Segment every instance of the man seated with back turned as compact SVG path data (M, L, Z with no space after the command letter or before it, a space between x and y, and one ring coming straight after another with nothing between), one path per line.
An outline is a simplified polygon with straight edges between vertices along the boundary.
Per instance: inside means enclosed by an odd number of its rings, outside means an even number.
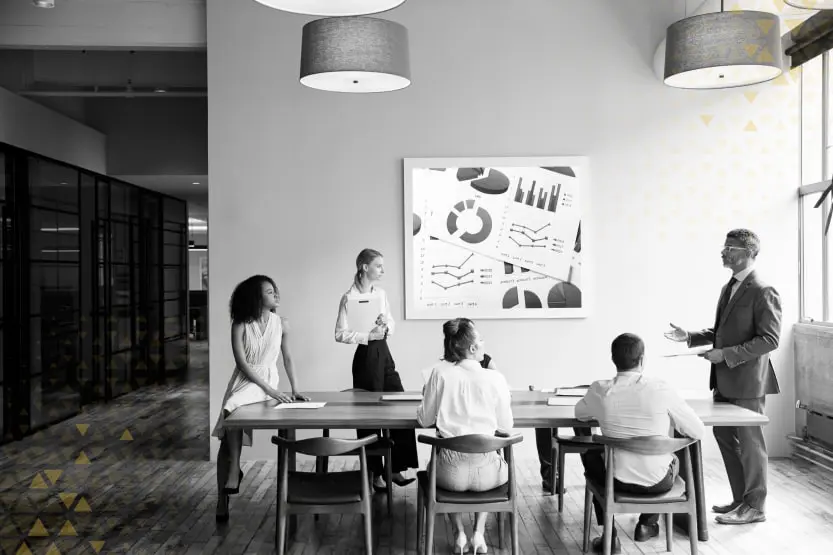
M643 375L644 343L637 335L626 333L617 337L611 345L612 359L618 374L611 380L601 380L593 383L585 396L575 407L575 417L581 421L597 420L603 435L615 438L628 438L644 436L669 436L672 429L689 438L700 439L704 436L704 425L688 404L667 384L661 380ZM679 473L679 460L675 454L645 455L615 450L614 488L620 492L655 494L664 493L671 489ZM592 450L581 455L587 478L604 483L605 477L604 451ZM659 534L659 514L641 514L633 537L638 541L645 541ZM598 524L603 526L604 514L602 506L594 497L593 501ZM614 525L612 553L620 553L621 547ZM602 552L602 537L593 539L593 552Z

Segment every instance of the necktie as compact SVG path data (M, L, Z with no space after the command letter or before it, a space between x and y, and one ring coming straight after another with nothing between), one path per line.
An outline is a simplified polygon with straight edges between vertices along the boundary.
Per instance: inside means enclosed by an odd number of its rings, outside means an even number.
M729 303L734 285L738 282L733 276L727 284L723 292L719 301L718 309L717 314L717 321L715 325L715 329L718 326L723 313Z

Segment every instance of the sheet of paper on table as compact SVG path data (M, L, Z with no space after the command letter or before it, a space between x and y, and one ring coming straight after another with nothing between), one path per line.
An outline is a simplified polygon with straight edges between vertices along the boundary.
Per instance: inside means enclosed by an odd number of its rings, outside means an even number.
M281 403L274 407L276 409L316 409L324 407L326 404L326 402L294 402L290 403Z
M554 396L548 398L547 403L550 406L575 406L580 399L579 397L565 396Z

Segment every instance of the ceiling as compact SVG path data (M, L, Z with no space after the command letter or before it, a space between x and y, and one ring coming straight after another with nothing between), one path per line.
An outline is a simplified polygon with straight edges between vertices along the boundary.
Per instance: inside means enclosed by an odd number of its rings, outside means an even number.
M144 188L164 193L185 200L188 204L189 217L207 220L208 216L208 175L118 175L113 177Z

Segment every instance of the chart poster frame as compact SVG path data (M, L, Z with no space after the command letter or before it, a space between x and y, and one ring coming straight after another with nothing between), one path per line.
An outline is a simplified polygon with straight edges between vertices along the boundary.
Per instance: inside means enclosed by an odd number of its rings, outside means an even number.
M403 158L404 214L405 318L414 320L465 317L476 319L528 319L583 318L589 316L592 300L592 275L588 267L587 220L590 198L590 164L587 156Z

